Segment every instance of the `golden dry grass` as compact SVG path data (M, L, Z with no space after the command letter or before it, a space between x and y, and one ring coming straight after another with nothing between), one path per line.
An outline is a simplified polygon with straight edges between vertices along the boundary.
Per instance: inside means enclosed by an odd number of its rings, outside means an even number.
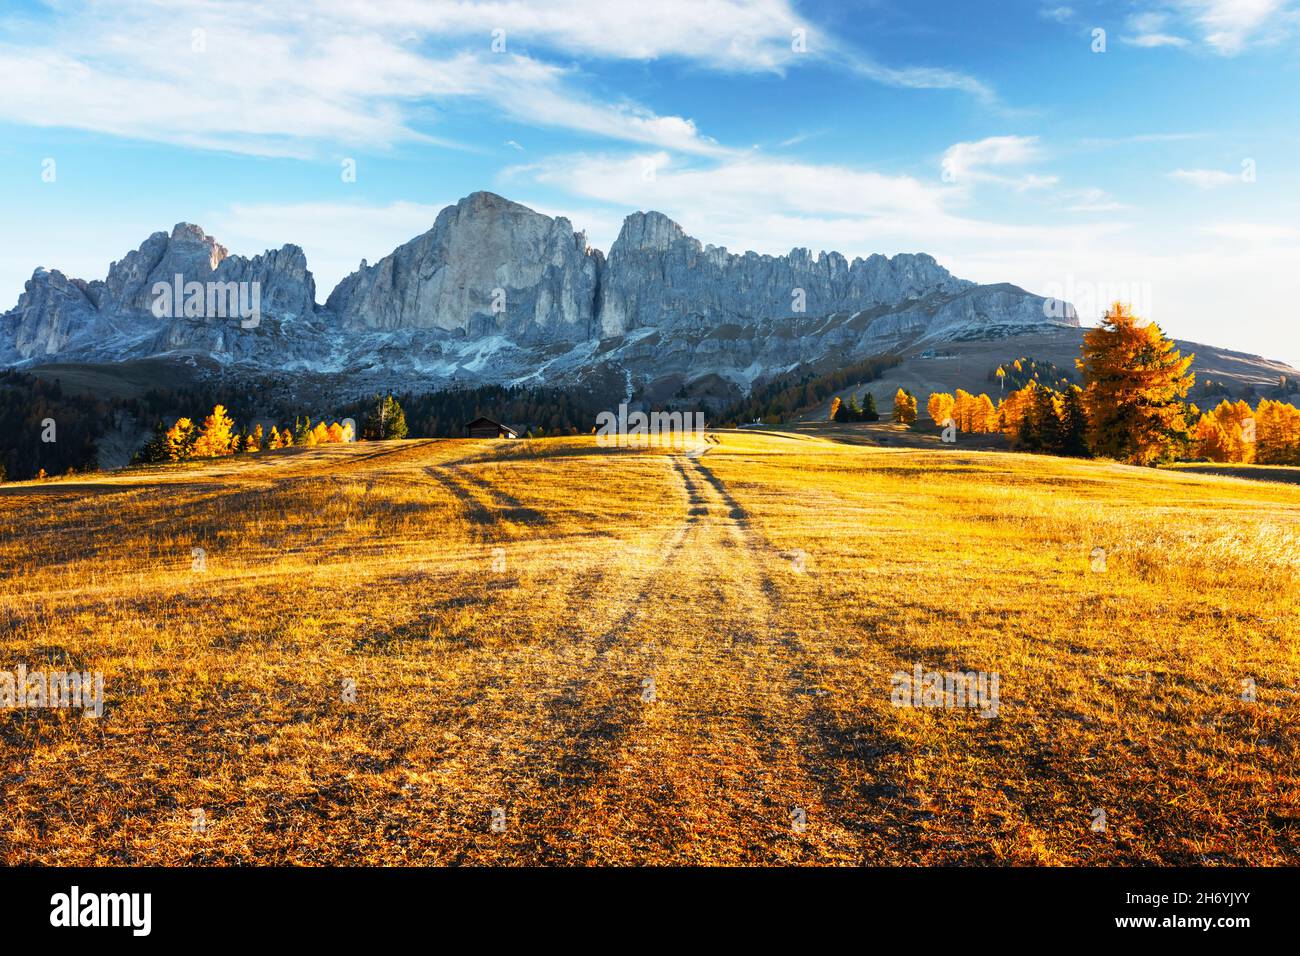
M102 670L108 703L101 719L36 709L0 711L0 860L12 864L1132 863L1300 863L1300 773L1297 769L1300 488L1011 454L852 447L815 438L729 433L703 457L598 448L590 438L518 442L416 441L300 449L237 460L0 488L0 668ZM919 663L926 669L998 672L1000 715L892 706L889 675ZM206 550L206 571L191 570L194 547ZM1105 572L1091 569L1095 547L1107 549ZM203 809L207 832L194 832L193 810ZM1255 702L1241 699L1245 678L1258 688Z

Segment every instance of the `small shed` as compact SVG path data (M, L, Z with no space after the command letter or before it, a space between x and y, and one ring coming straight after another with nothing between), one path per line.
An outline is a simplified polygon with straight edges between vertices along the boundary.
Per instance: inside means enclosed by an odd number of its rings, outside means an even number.
M466 438L504 438L513 439L518 437L517 432L513 429L485 417L480 417L464 425Z

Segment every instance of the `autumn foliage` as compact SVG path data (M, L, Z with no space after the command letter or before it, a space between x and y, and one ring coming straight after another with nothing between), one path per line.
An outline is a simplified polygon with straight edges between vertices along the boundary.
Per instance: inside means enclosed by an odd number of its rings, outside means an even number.
M1083 402L1088 422L1088 442L1094 454L1137 464L1151 464L1171 457L1191 439L1184 400L1195 378L1188 372L1194 356L1184 357L1154 323L1143 322L1125 304L1115 302L1103 317L1100 326L1085 333L1078 366L1084 378Z
M1212 411L1201 415L1193 430L1193 454L1216 462L1300 465L1300 410L1290 404L1263 399L1253 411L1245 401L1232 402L1225 400Z
M904 389L900 387L895 395L894 402L893 421L905 424L912 424L917 420L918 411L916 398Z
M948 420L953 420L955 401L953 395L946 393L932 393L927 402L927 413L935 425L942 427Z
M927 402L927 412L934 423L941 427L948 419L962 432L970 434L987 434L996 432L999 426L997 408L987 394L973 395L959 388L954 396L948 393L932 393Z
M238 429L224 406L218 403L199 427L189 417L180 417L168 430L159 423L152 438L135 456L135 463L147 464L222 457L238 453L254 453L294 446L349 442L354 440L351 424L321 422L313 425L310 418L298 422L296 431L272 425L268 434L258 422L250 429Z

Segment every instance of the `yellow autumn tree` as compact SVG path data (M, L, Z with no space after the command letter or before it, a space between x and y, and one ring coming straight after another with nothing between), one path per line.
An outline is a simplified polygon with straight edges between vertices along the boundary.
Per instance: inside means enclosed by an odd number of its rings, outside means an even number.
M954 395L947 393L934 393L929 396L927 403L927 413L936 426L942 426L949 420L955 420L953 416L955 402Z
M1036 405L1037 399L1036 393L1038 386L1031 381L1026 386L1008 393L998 405L998 426L1008 440L1014 442L1018 440L1025 422Z
M246 437L243 451L253 453L260 452L264 446L264 436L262 426L259 424L254 427L252 432Z
M982 392L975 400L971 413L971 422L970 433L975 434L990 434L998 431L999 423L997 410L990 397Z
M1213 410L1213 414L1225 433L1230 456L1222 460L1237 463L1252 463L1255 459L1256 429L1255 413L1244 400L1232 401L1225 399Z
M970 432L973 418L975 399L973 395L959 388L955 395L953 413L953 418L958 428L964 432Z
M1259 402L1255 413L1256 427L1256 462L1263 464L1279 464L1300 465L1300 409L1286 403L1264 399Z
M234 424L223 405L218 404L214 408L213 413L207 417L194 444L193 457L202 458L223 456L232 453L232 439Z
M1084 402L1089 428L1089 443L1095 454L1137 464L1150 464L1170 456L1191 439L1183 401L1195 379L1188 371L1195 356L1184 357L1156 324L1140 320L1127 305L1116 301L1102 318L1101 324L1085 333L1078 365L1084 378Z
M1198 457L1206 458L1218 462L1227 462L1232 460L1232 450L1231 443L1219 419L1214 414L1202 414L1192 432L1193 446L1193 454Z
M168 459L173 462L185 461L191 456L195 438L195 427L191 419L182 416L166 433Z
M843 403L839 396L835 396L832 400L829 411L828 421L835 421L838 414Z
M900 387L896 393L894 400L893 421L909 425L915 422L917 417L917 399Z
M329 442L329 428L322 422L318 422L310 432L308 444L313 446L323 444Z

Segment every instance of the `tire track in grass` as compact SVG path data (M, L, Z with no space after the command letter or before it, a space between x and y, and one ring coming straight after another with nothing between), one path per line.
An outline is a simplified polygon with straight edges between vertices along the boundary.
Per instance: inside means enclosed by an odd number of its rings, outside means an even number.
M506 726L496 734L497 747L489 747L475 770L477 802L463 808L471 817L463 821L465 845L455 859L468 862L506 858L532 863L573 861L578 855L552 827L555 807L565 804L568 794L588 787L605 773L607 756L643 717L641 675L646 670L629 639L656 593L670 587L669 573L691 530L691 518L686 514L665 533L648 564L600 571L597 586L613 585L613 593L600 596L602 605L620 609L616 618L593 635L578 626L572 630L570 643L558 649L562 660L510 661L511 672L541 672L541 687L529 686L526 678L520 681L501 719L524 726ZM579 608L592 597L592 582L578 577L570 586L570 607ZM499 806L506 811L508 823L504 833L490 832L490 811ZM670 468L670 476L682 477Z
M449 469L441 466L429 465L421 469L427 475L439 486L451 494L455 501L464 511L466 518L472 523L484 526L494 524L495 518L491 510L462 482L457 479Z
M526 505L513 495L503 491L490 482L458 466L430 465L423 468L424 473L451 492L458 501L466 510L467 515L474 523L486 525L507 522L544 526L551 523L550 518L539 510Z
M513 495L501 489L496 485L473 473L466 468L458 466L455 474L463 481L477 490L492 503L496 511L506 519L532 524L544 525L550 523L550 519L541 511L525 504Z
M908 798L902 786L888 779L877 759L898 751L902 746L869 710L846 723L831 705L830 695L823 686L829 676L823 656L814 651L782 612L782 592L768 568L772 562L787 560L754 528L751 515L715 473L697 458L691 462L701 481L717 495L727 516L738 547L745 558L742 563L753 584L747 589L761 608L765 626L757 631L760 639L753 643L764 680L781 689L781 696L791 703L788 711L754 714L754 728L757 735L789 735L784 747L792 747L802 755L798 770L820 789L818 802L826 817L818 823L809 813L810 825L830 826L835 850L843 849L843 832L850 831L861 855L897 860L897 852L911 842L895 816L866 825L853 821L863 803L893 803L903 816L911 815L907 808L916 801ZM747 667L745 675L751 682L756 669Z
M853 862L855 840L821 812L821 789L806 765L806 722L811 699L801 678L792 686L787 658L777 638L776 613L758 568L735 521L744 510L711 487L707 476L674 457L673 464L687 492L691 532L663 577L677 586L649 601L640 619L643 672L654 679L655 701L638 703L644 713L631 732L617 738L617 750L603 759L600 775L568 779L545 809L546 831L565 835L565 848L552 854L555 862L670 863L734 863Z

